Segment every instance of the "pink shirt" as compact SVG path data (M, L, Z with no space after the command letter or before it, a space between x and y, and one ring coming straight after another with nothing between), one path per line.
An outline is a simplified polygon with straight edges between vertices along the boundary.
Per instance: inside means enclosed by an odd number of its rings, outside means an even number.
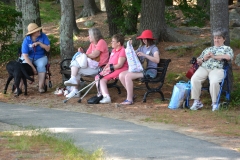
M100 51L100 55L99 66L103 66L103 65L107 64L109 57L109 53L107 44L105 40L101 39L100 39L96 45L93 43L91 43L86 53L86 54L90 54L91 53L95 50L96 50Z
M125 48L122 46L118 51L115 49L113 49L111 54L109 60L108 64L111 64L116 65L118 62L119 57L124 57L126 58ZM121 68L128 69L128 66L127 59Z

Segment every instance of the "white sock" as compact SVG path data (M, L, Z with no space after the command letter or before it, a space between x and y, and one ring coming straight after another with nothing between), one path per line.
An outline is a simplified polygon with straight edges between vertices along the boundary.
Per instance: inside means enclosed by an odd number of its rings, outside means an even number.
M109 94L103 94L103 97L110 97Z
M76 77L71 75L71 78L75 80L76 80Z
M194 103L199 103L200 101L196 99L195 98Z

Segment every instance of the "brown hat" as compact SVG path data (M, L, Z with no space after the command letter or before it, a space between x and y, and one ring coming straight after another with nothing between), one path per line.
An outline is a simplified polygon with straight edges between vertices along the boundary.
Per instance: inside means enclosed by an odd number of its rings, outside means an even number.
M37 27L39 26L35 23L31 23L29 24L27 30L28 28L28 33L25 35L29 35L42 29L42 27Z

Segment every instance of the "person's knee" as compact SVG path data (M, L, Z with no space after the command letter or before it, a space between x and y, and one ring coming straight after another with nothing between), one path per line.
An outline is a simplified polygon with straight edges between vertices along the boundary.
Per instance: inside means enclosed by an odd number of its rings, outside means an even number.
M120 81L123 81L125 78L125 74L120 73L119 76Z
M128 81L132 81L133 77L132 78L132 74L126 74L125 76L125 80Z

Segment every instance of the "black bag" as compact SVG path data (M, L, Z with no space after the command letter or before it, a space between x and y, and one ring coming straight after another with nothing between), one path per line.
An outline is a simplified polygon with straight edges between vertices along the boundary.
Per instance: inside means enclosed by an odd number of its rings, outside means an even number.
M99 98L96 94L96 96L94 96L87 100L87 103L90 104L98 104L101 99L102 101L103 96L101 95Z

